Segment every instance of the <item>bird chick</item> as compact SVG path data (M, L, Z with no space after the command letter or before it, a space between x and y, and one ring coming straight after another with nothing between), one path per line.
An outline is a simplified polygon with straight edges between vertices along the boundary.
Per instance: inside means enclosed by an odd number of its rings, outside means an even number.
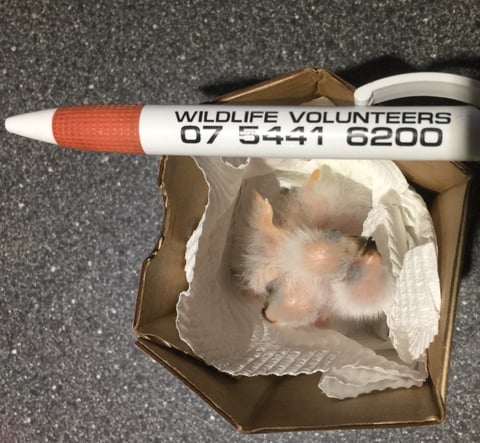
M317 169L313 171L303 186L293 188L288 191L280 204L276 209L279 223L288 229L293 230L303 227L321 229L333 229L349 235L360 235L363 228L363 223L366 218L371 207L371 198L370 191L364 186L333 171L328 166L323 166L321 170Z
M359 192L351 194L340 178L329 173L322 181L320 171L316 169L302 187L293 189L279 204L279 209L275 212L269 201L253 189L251 211L249 221L249 234L246 238L243 259L243 279L246 288L263 299L262 314L266 320L281 325L300 326L311 324L327 326L333 318L360 320L377 317L382 311L391 291L391 279L372 238L360 237L362 225L370 207L368 192L356 184L348 186Z

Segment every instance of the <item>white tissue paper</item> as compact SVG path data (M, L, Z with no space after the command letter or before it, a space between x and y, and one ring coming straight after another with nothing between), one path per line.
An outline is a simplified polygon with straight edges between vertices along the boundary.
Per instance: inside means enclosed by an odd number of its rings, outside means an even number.
M392 161L249 159L195 158L196 163L203 173L208 186L208 201L202 218L187 244L185 269L189 288L180 294L177 306L177 326L180 336L201 359L220 370L235 376L276 375L290 375L319 373L319 387L327 396L340 399L387 388L419 386L426 380L426 350L437 332L439 316L440 290L437 269L437 255L434 229L427 209L423 201L409 186L400 170ZM391 264L391 270L396 282L391 304L385 310L385 318L376 329L389 329L383 337L378 333L349 336L337 330L312 326L299 328L279 327L264 320L257 300L244 294L232 273L235 251L233 239L237 224L242 223L243 205L248 204L249 190L253 187L270 200L281 187L299 186L316 169L327 164L332 170L360 183L371 189L373 206L364 224L363 235L374 237L381 256Z

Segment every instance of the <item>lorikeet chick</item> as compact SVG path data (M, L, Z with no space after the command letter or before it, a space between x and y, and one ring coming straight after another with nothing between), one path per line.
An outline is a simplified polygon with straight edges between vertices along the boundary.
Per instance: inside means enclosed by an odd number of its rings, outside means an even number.
M266 320L281 325L300 326L310 324L326 327L333 318L362 320L379 317L392 292L390 273L377 250L374 239L360 236L363 222L370 208L370 195L364 187L326 169L325 174L323 169L314 171L302 187L292 189L278 203L278 209L274 210L269 201L253 190L248 236L245 240L242 277L247 289L262 298L264 306L261 312Z

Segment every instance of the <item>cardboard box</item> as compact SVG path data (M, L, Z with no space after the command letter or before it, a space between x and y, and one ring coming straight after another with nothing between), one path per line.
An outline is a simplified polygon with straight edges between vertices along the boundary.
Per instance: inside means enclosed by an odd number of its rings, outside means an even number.
M161 159L159 184L164 200L165 213L164 224L157 247L143 265L133 328L138 337L137 346L172 372L242 432L261 432L397 425L441 424L445 417L447 375L462 257L464 250L470 176L464 164L447 162L403 161L397 163L409 181L426 200L433 219L438 238L439 254L439 269L442 298L439 332L428 352L428 365L430 377L422 387L374 392L354 399L336 400L326 397L317 387L319 375L283 376L231 377L207 365L195 356L186 344L180 340L175 325L178 294L187 287L184 271L184 255L187 240L199 221L207 199L207 189L202 176L190 157L171 157ZM228 102L266 104L299 104L325 95L337 105L348 105L353 103L353 87L327 71L317 68L306 68L219 98L217 102Z

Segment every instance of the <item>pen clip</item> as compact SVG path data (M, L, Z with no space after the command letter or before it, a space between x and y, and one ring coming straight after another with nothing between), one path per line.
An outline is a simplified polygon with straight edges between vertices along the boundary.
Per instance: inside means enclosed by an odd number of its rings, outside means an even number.
M367 106L382 102L399 98L422 96L447 98L470 104L477 107L480 107L480 81L454 74L441 73L435 72L421 72L417 73L412 73L396 75L383 78L364 85L355 90L354 95L355 106Z

